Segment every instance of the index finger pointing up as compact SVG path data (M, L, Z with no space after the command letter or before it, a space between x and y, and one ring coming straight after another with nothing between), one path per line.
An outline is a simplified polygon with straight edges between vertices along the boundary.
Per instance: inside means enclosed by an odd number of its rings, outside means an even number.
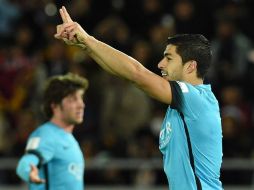
M62 10L61 8L65 21L65 23L68 22L66 23L70 22L73 22L69 14L64 6L62 6Z
M62 9L62 8L59 10L63 23L67 23L68 22Z

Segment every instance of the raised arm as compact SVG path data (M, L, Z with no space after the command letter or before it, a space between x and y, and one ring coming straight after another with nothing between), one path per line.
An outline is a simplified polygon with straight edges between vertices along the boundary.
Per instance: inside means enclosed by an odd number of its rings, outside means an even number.
M136 60L122 52L117 50L110 46L98 40L91 36L77 23L72 21L68 13L63 6L60 10L60 14L63 21L63 25L58 25L57 30L56 38L65 41L66 44L70 45L74 45L78 46L82 48L105 70L120 77L128 80L132 82L139 88L146 92L147 94L164 103L170 104L172 98L171 89L168 81L159 76L145 68L143 65Z

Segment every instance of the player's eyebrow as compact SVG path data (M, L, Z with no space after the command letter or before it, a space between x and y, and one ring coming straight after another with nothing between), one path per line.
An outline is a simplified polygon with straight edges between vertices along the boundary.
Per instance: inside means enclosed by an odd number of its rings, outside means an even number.
M167 52L164 52L164 57L172 57L172 54Z

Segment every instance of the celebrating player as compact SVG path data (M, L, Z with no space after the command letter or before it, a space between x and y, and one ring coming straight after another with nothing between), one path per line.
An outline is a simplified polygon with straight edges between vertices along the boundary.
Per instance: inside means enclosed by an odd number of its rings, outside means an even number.
M84 51L94 59L104 70L117 76L128 80L152 97L161 102L169 105L163 122L160 134L160 142L159 147L163 155L164 170L167 176L170 190L218 190L222 189L222 185L220 181L220 171L222 160L222 137L220 113L218 103L211 89L211 85L205 85L203 82L211 61L211 49L209 41L203 36L198 34L187 34L177 35L169 38L164 52L164 56L158 64L162 76L159 76L145 68L141 63L129 56L92 37L77 23L73 21L64 7L62 7L59 12L64 23L57 26L56 38L62 40L69 45L75 45L84 49Z

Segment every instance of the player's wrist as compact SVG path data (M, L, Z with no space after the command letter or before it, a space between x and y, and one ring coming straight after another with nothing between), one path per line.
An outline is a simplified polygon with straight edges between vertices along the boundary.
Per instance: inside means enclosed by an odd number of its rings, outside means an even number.
M91 37L91 36L84 31L78 35L77 34L77 38L78 42L86 46L87 46L88 42Z

